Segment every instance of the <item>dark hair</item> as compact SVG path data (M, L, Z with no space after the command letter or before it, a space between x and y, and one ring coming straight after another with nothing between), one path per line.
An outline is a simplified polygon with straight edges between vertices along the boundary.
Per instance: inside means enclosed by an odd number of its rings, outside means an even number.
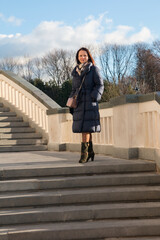
M90 63L91 61L94 66L95 64L95 62L90 52L87 48L83 47L79 49L76 54L76 61L78 65L80 62L78 58L79 52L82 50L87 52L88 56L88 60Z

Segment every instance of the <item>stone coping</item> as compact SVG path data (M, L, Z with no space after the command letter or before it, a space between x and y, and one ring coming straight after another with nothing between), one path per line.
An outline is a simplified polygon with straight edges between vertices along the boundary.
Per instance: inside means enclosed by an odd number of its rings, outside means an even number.
M108 102L104 102L99 104L99 109L103 109L110 108L121 105L133 103L139 103L144 102L151 101L155 100L156 101L160 104L160 92L152 92L154 93L142 94L137 94L125 95L110 99L110 101ZM66 113L69 113L69 108L67 107L63 107L65 108L57 109L51 109L47 111L48 116L49 115L54 114Z
M39 89L30 83L28 81L17 75L12 72L8 71L0 70L0 74L1 74L8 78L24 89L36 98L45 106L50 110L53 109L60 109L61 107L53 100L43 92Z
M100 103L99 108L102 109L106 108L110 108L121 105L133 103L139 103L144 102L151 101L155 100L156 101L160 104L160 92L151 92L153 93L143 94L135 94L125 95L114 98L113 98L108 102L106 102Z

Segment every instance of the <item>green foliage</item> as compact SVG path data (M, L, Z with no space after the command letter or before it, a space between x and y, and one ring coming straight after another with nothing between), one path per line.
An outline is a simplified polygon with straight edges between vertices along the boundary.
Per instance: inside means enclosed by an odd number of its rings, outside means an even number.
M44 82L40 79L37 78L33 80L30 80L31 83L38 88L43 91L45 91L45 86Z
M51 84L47 84L46 82L45 86L45 90L44 92L57 103L61 106L60 95L61 97L61 91L59 87L60 86L58 86L53 83L51 86Z
M105 80L104 83L104 92L102 96L101 102L107 102L112 98L116 97L120 95L118 85L114 84L116 83L111 83Z
M136 94L136 91L132 88L131 83L127 88L125 94Z
M65 81L62 85L61 92L61 99L62 97L61 102L61 106L65 107L67 100L71 92L72 88L72 82L70 79L69 81Z
M70 93L72 88L72 84L71 80L67 81L64 82L61 87L56 84L52 81L45 83L40 79L33 79L35 80L30 80L30 84L31 83L35 86L41 90L47 95L51 98L62 107L65 107L67 99Z

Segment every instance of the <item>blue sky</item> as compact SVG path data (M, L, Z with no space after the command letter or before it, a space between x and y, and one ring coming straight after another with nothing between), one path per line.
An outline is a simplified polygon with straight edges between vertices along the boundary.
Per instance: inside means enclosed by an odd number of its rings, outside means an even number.
M111 43L124 44L131 44L137 42L146 42L150 43L155 40L160 38L160 31L159 27L160 19L160 0L79 0L26 0L0 0L0 58L7 57L17 57L26 55L31 56L40 56L50 51L55 48L75 49L83 45Z

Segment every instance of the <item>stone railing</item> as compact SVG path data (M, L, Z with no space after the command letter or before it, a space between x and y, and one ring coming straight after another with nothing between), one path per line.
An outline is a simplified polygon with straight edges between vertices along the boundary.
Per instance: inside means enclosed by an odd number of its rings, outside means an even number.
M109 102L100 104L101 125L102 129L101 133L97 133L93 134L94 150L95 148L96 153L107 154L115 157L119 157L129 159L138 158L152 160L156 161L160 168L160 130L159 132L160 124L160 97L159 93L150 93L152 94L140 95L128 95L115 98ZM50 116L50 121L59 123L59 128L52 129L53 131L52 135L57 137L52 139L51 149L59 150L80 151L81 134L73 134L71 130L72 128L72 116L65 107L63 109L47 111Z
M48 138L48 134L49 130L47 110L50 109L56 108L60 108L61 107L41 91L25 80L11 72L7 71L0 71L0 101L2 102L12 110L16 112L17 114L18 115L23 116L24 121L29 121L30 125L33 127L37 128L37 130L41 132L44 136Z
M143 95L127 95L112 99L107 103L101 103L99 106L100 110L101 124L102 132L93 134L94 149L96 153L107 154L116 157L127 158L125 159L136 158L155 160L160 168L160 104L160 96L159 92L154 93ZM72 134L72 115L69 113L68 108L62 108L42 92L23 79L10 72L2 71L0 73L0 102L2 102L13 110L25 120L30 122L30 125L34 127L48 139L48 150L57 150L80 151L81 134Z

